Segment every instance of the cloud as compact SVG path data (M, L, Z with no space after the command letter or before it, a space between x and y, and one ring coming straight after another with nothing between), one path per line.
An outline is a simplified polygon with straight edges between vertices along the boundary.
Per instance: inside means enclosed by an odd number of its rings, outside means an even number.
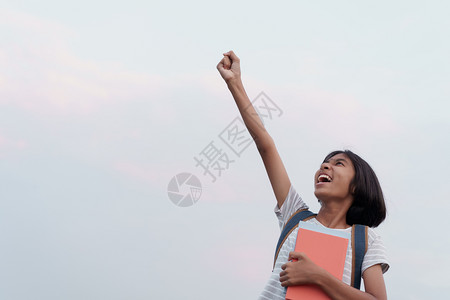
M113 103L150 96L164 87L163 79L156 75L131 71L119 63L115 62L97 62L79 57L69 48L69 41L76 33L55 22L50 22L26 13L11 11L3 11L0 15L2 30L9 32L0 51L0 69L4 71L0 72L0 104L11 105L42 114L86 114L91 113Z
M26 149L29 145L29 144L26 140L22 139L11 138L11 137L5 135L0 132L0 159L3 158L12 153Z
M357 142L358 146L364 143L371 144L375 138L391 138L404 133L404 125L394 117L395 113L386 105L382 103L372 103L360 98L361 96L338 90L328 90L311 86L306 87L287 85L271 86L268 95L283 111L283 115L267 129L270 133L273 129L283 128L282 134L296 135L301 129L302 142L313 140L317 142L325 142L332 145L350 146ZM298 139L293 142L300 142Z
M151 183L157 181L159 172L152 171L152 169L145 167L140 164L135 163L127 161L121 161L119 162L115 162L113 168L121 173L126 175L133 179L142 181L147 183Z
M235 238L232 244L228 243L216 245L206 250L203 256L205 258L202 260L206 265L205 266L208 270L217 274L229 274L235 279L237 279L244 284L256 285L260 285L266 281L270 274L270 263L266 264L268 257L272 257L273 253L267 249L267 247L259 245L248 245L248 241L243 239L240 240Z

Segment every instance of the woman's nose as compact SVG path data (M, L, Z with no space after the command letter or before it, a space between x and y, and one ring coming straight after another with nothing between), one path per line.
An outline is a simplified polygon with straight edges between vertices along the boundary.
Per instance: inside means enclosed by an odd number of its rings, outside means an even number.
M329 170L330 168L330 164L328 163L322 163L321 168L321 169L325 170Z

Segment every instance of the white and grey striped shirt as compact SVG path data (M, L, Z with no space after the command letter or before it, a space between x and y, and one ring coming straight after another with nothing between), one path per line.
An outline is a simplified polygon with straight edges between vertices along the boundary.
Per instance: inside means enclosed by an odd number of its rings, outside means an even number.
M281 248L272 273L264 289L259 298L260 300L265 299L276 299L285 300L286 288L281 286L279 279L279 275L282 270L280 267L288 261L289 252L294 251L298 229L297 227L288 237ZM363 261L362 268L362 274L367 268L380 263L384 274L390 268L386 255L386 251L381 239L371 227L368 231L368 249ZM287 198L281 208L275 207L275 212L279 221L281 231L285 224L294 212L300 209L308 209L308 207L303 201L291 184ZM345 264L343 278L343 282L350 285L352 264L351 266L352 256L351 242L348 248ZM321 226L324 226L314 218L307 221ZM344 231L351 231L351 227L346 229L334 229Z

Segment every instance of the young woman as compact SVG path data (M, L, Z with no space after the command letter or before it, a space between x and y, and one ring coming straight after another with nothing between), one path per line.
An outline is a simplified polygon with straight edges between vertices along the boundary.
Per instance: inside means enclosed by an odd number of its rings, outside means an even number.
M369 165L352 151L334 151L325 158L314 178L315 195L322 205L316 217L306 221L328 228L350 232L352 224L361 224L376 228L385 218L386 210L383 196L377 177ZM350 286L352 255L351 246L348 250L344 270L343 281L338 280L325 270L315 264L303 253L293 252L298 228L289 235L281 248L271 275L259 299L285 299L286 286L312 284L319 286L331 299L387 299L383 275L389 267L383 244L379 236L370 228L368 232L368 247L362 265L362 274L365 288L364 292ZM252 136L263 161L277 201L275 211L282 229L292 214L301 209L308 208L293 187L272 138L265 129L245 92L241 79L240 61L233 51L228 51L218 65L217 68L232 94L248 130Z

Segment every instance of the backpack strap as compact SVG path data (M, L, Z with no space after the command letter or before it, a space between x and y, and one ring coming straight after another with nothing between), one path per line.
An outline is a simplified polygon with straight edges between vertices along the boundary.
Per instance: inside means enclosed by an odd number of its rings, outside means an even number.
M274 267L280 250L285 241L289 235L294 229L298 227L300 221L305 221L317 215L306 209L302 210L299 210L292 215L286 223L281 233L277 244L276 251L274 259Z
M357 224L352 225L352 235L351 239L352 247L352 268L351 285L359 290L360 288L362 273L362 265L365 254L367 252L368 234L368 226Z

